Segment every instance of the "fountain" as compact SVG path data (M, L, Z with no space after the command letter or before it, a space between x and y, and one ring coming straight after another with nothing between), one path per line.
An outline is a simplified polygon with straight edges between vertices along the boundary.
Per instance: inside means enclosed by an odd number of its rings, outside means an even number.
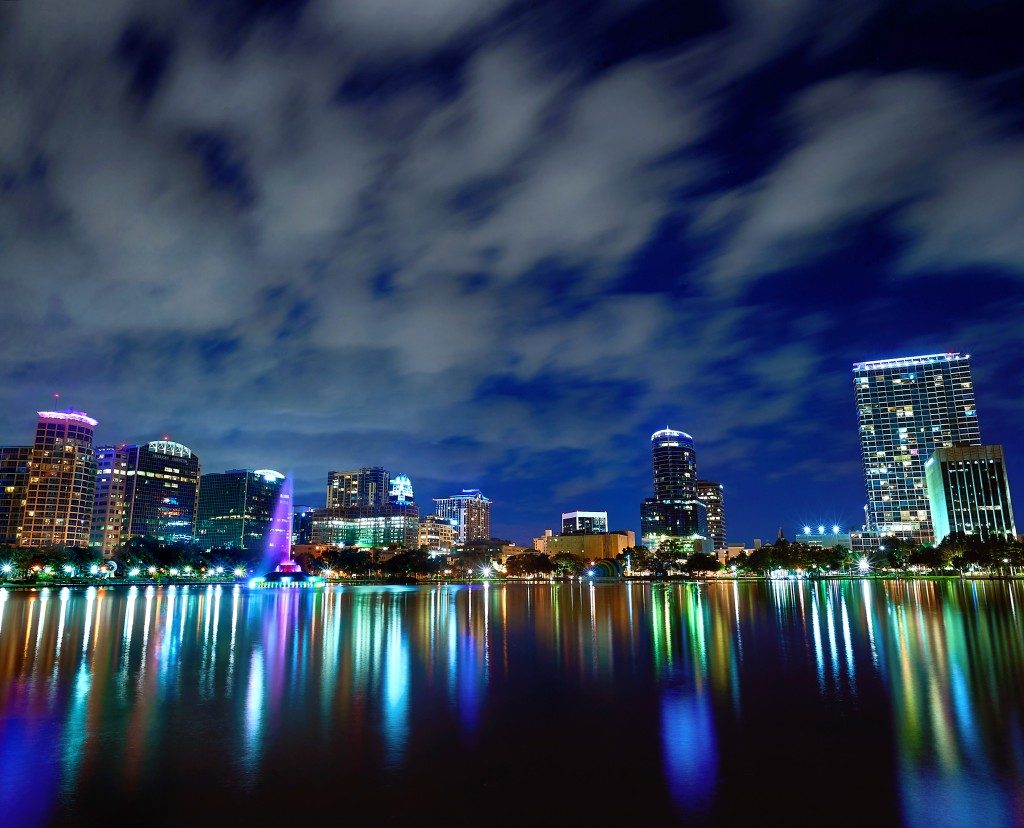
M262 588L275 587L303 587L320 586L323 582L321 578L304 572L299 564L292 559L291 552L292 526L292 493L293 485L291 476L284 476L268 529L264 565L274 568L263 576L254 578L249 582L249 586Z

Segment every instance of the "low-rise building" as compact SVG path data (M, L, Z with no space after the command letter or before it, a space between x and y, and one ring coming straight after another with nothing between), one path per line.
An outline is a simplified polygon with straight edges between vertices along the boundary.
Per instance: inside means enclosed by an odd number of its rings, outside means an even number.
M613 558L627 549L636 545L635 533L630 530L621 530L590 534L575 533L569 534L555 534L550 530L545 530L543 535L533 539L533 549L551 556L562 553L570 553L586 559Z

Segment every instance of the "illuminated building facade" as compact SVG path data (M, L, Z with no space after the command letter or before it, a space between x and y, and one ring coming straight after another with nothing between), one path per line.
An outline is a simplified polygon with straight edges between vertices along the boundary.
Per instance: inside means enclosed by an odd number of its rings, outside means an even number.
M457 543L457 528L453 521L441 518L436 515L430 515L423 518L419 525L418 546L433 551L450 551Z
M28 446L0 446L0 544L9 545L19 545L24 517L29 465L32 448Z
M104 446L96 449L97 471L95 500L90 545L101 550L106 557L131 537L147 537L166 543L189 543L194 537L200 469L199 458L187 447L174 441L159 440L140 445Z
M963 445L976 446L981 443L969 354L946 353L855 363L853 370L867 498L867 531L879 537L892 535L919 543L931 543L934 538L924 463L937 449Z
M262 555L268 540L275 508L281 497L285 476L277 471L265 469L257 470L237 469L219 473L206 474L201 476L197 512L197 538L206 548L223 547L244 549L253 556Z
M711 545L708 535L706 506L697 498L697 467L693 439L686 433L670 429L654 432L651 439L654 497L646 499L641 506L641 532L644 545L654 549L667 539L687 539L692 541L694 550L710 551Z
M345 546L363 548L384 548L392 545L410 549L418 547L420 526L418 509L415 504L386 504L382 506L368 507L328 508L315 510L311 515L311 544L341 547Z
M463 489L461 494L443 498L434 498L436 515L443 519L454 521L457 528L457 542L461 544L490 539L491 535L490 517L491 513L491 501L477 489Z
M327 508L371 507L382 506L388 501L391 489L389 472L381 467L366 467L349 471L329 471L326 504Z
M85 547L89 544L95 487L96 466L93 450L93 436L97 421L80 411L69 409L61 411L39 411L35 439L30 455L25 496L25 506L20 545L36 547L51 545Z
M564 553L573 554L588 560L594 560L602 558L613 558L625 550L636 545L635 534L632 530L616 531L608 531L597 533L570 533L554 534L548 529L542 536L533 539L533 549L544 554L553 555Z
M839 545L850 550L853 546L852 534L838 525L819 525L817 526L804 526L795 534L795 541L801 544L826 548L832 548Z
M970 535L1007 536L1012 539L1016 534L1009 488L1005 467L1003 447L998 445L939 447L925 465L925 470L931 517L937 544L952 532Z
M581 534L604 533L608 532L608 512L575 511L567 513L562 513L561 520L562 525L561 534Z
M715 551L721 551L727 548L725 515L724 506L724 486L716 482L705 480L696 480L696 497L706 507L707 531Z

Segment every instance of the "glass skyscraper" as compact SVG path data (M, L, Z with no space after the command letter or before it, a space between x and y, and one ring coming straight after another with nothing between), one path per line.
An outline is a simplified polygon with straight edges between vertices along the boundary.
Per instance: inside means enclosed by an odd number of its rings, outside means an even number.
M697 497L697 467L693 439L686 433L666 428L652 434L651 441L654 497L645 499L641 507L641 532L644 545L655 549L664 541L671 538L693 539L695 551L704 551L710 548L707 538L707 508Z
M187 446L168 440L159 440L139 445L105 446L96 449L97 473L95 504L90 545L101 549L104 555L110 556L122 543L133 537L148 537L167 543L190 542L194 536L200 469L199 459Z
M282 493L285 476L277 471L265 469L257 470L237 469L219 473L206 474L201 476L197 513L197 538L206 548L221 547L244 549L253 557L262 555L266 546L275 508Z
M1009 488L1005 468L1003 447L999 445L940 447L924 465L936 543L940 542L951 533L1008 537L1012 539L1016 533Z
M981 441L969 354L946 353L855 363L853 370L859 421L861 450L866 482L868 530L879 537L894 536L920 543L931 543L934 537L924 465L938 448L979 445Z

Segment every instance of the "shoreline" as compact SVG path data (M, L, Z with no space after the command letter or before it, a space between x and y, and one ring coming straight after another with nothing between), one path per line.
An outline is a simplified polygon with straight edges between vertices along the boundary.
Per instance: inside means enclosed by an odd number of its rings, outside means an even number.
M734 575L699 578L687 576L671 576L659 577L641 576L534 579L479 578L469 579L411 579L400 581L376 578L366 579L323 579L323 587L350 586L400 586L487 585L497 586L595 583L603 585L643 583L678 583L701 584L756 582L790 583L840 581L875 581L898 582L929 581L1024 581L1024 574L1005 575L989 574L955 574L935 575L859 574L846 575L834 574L815 576L774 578L769 576L749 575ZM92 580L78 579L56 579L43 583L30 583L15 581L0 581L0 589L23 591L36 591L44 589L81 588L164 587L243 587L250 590L249 579L209 579L203 580L175 578L163 579L97 579Z

